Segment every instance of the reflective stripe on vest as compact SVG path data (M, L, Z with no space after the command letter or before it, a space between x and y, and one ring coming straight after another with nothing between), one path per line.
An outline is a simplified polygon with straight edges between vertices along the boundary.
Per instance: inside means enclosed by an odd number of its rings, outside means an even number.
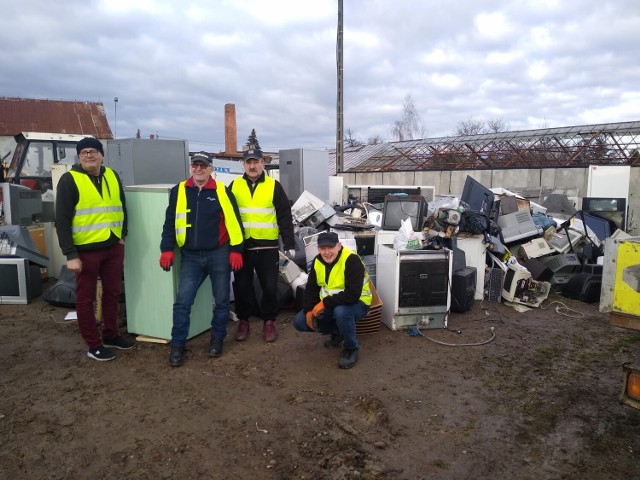
M241 244L243 240L242 231L240 224L226 191L226 187L220 182L215 181L216 191L223 213L225 226L230 238L230 244L233 246ZM175 218L175 232L177 245L181 247L185 244L187 229L193 225L187 223L187 213L191 211L187 207L186 186L185 188L186 181L179 183L177 196Z
M279 231L278 228L276 211L273 201L276 182L272 177L265 176L264 181L257 184L252 197L248 184L244 178L234 180L232 186L232 191L236 198L244 228L244 237L260 240L277 240Z
M113 232L118 238L122 238L122 230L124 219L124 212L120 195L120 186L116 176L112 169L105 168L100 187L102 193L102 197L88 175L71 169L70 173L79 191L79 200L75 208L72 224L72 237L75 245L83 245L102 242L108 240Z
M314 261L314 269L316 274L318 286L320 287L320 298L323 299L328 296L344 291L345 287L345 267L347 258L355 252L343 246L341 255L333 266L329 274L329 279L327 284L325 266L317 257ZM360 296L360 300L367 305L371 305L372 301L372 296L369 285L369 277L365 268L362 291Z

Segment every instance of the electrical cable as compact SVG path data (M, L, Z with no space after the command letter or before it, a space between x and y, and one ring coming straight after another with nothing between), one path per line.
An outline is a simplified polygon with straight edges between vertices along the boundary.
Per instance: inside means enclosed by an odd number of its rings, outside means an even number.
M492 334L491 338L485 341L476 343L462 343L462 344L442 342L443 341L436 340L425 335L416 327L417 331L418 331L418 335L422 336L435 343L446 346L479 346L487 344L494 340L496 337L495 329L492 325L490 328Z
M539 308L544 310L548 308L555 303L559 303L559 306L556 306L555 311L557 314L571 318L584 318L585 314L577 310L571 308L562 302L558 301L552 301L544 307L541 304ZM573 312L577 315L572 315L565 312Z

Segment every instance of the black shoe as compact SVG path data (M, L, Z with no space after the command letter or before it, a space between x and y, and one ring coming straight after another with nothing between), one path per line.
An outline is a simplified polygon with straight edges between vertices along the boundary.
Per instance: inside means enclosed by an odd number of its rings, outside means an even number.
M324 347L329 348L336 348L340 346L343 342L344 338L341 334L337 333L332 333L330 339L326 340L324 343Z
M93 348L88 350L87 355L88 357L98 361L103 361L101 362L113 360L115 357L111 351L107 348L101 347Z
M353 367L357 363L358 359L358 350L352 349L347 349L345 348L342 352L340 357L339 364L339 368L344 369L348 369Z
M212 337L210 342L209 351L208 355L211 357L219 357L222 355L223 351L223 340L218 338Z
M184 360L184 347L176 346L172 346L169 357L169 364L174 367L182 365Z
M124 337L120 335L112 339L103 339L103 345L110 348L114 348L124 350L128 350L133 348L135 342Z

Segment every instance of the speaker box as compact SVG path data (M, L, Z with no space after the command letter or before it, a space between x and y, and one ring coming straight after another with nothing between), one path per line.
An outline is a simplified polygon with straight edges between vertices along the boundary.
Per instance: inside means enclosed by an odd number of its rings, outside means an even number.
M466 267L453 273L452 278L451 310L457 312L464 312L469 310L472 308L476 286L476 267Z

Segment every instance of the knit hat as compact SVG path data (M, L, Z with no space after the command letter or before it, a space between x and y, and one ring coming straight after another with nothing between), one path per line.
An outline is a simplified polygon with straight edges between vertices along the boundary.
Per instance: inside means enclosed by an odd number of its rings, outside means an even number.
M76 146L76 150L78 154L84 149L90 148L97 149L104 157L104 152L102 143L97 139L93 137L85 137L78 142Z

